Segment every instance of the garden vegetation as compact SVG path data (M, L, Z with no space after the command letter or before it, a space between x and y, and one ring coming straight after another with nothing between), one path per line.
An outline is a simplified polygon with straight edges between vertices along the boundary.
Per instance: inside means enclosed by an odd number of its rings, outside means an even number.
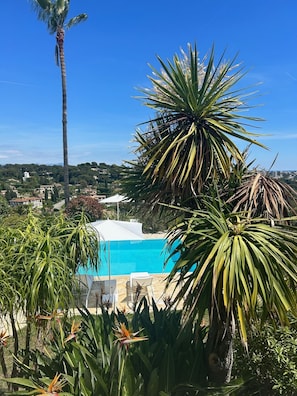
M143 103L154 111L154 117L144 124L145 130L137 130L135 136L135 160L126 163L122 190L140 211L167 219L169 244L176 262L167 279L167 283L176 282L176 293L163 310L154 305L151 311L145 298L136 302L132 313L101 306L101 315L93 315L85 308L79 309L79 315L70 314L74 304L75 276L78 265L98 267L98 238L88 226L84 213L79 217L28 215L3 221L0 243L0 282L1 286L0 313L11 320L12 335L4 331L0 334L0 357L4 383L8 384L7 394L34 395L120 396L251 395L295 395L297 391L296 331L297 241L296 193L286 184L274 179L266 172L253 168L253 162L247 163L248 148L242 152L234 142L235 138L252 145L263 146L247 126L261 120L247 115L249 91L242 88L241 81L245 73L235 59L226 62L224 53L216 60L214 47L201 61L196 46L189 45L187 50L165 62L158 56L160 70L152 69L151 87L141 90ZM62 5L69 6L69 1L36 0L44 11L65 17ZM24 348L19 346L16 313L21 313L26 320ZM8 344L14 357L10 373L6 363ZM176 308L182 303L182 311Z

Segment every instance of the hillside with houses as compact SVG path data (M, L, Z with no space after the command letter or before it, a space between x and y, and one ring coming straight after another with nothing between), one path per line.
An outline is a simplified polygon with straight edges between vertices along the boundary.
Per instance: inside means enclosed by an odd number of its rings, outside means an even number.
M11 207L17 207L29 205L35 208L40 208L44 206L50 207L63 200L63 167L60 165L17 164L8 164L0 166L0 177L1 195L4 197ZM92 163L84 163L69 167L70 185L71 196L91 196L99 200L116 193L119 191L124 167L119 165L102 163L90 162ZM286 182L297 191L297 171L271 171L270 174L275 178Z
M1 194L12 207L27 205L38 208L44 205L53 205L63 199L63 167L58 165L17 164L9 164L0 166L0 178ZM70 185L71 196L77 196L81 195L90 196L100 199L117 192L119 188L123 167L118 165L110 165L103 163L92 162L69 167Z

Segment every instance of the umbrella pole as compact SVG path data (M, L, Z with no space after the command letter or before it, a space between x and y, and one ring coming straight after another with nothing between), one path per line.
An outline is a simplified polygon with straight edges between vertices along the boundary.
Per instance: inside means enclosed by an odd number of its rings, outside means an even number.
M111 267L110 252L110 241L108 241L108 266L109 282L109 297L111 293Z

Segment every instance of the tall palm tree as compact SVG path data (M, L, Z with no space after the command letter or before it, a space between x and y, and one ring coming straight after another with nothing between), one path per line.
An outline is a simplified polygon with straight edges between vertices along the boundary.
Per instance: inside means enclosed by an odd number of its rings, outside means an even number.
M235 138L261 146L255 139L255 135L251 133L245 128L247 123L260 119L243 114L249 107L245 101L246 91L234 87L244 75L243 71L235 64L235 60L223 62L223 54L216 66L213 48L208 60L199 61L197 49L189 46L188 54L182 51L182 56L175 55L173 61L165 62L158 58L161 68L160 72L153 68L153 75L150 79L153 88L142 90L144 104L157 112L154 119L144 123L147 127L147 131L143 132L139 131L135 134L137 160L129 163L128 172L125 188L131 197L137 199L139 194L131 185L135 182L135 178L140 178L137 186L142 193L142 198L148 202L182 202L200 193L208 182L220 178L229 178L231 166L231 156L236 160L241 160L242 156L233 139ZM130 175L133 179L129 185Z
M32 0L34 8L37 12L38 18L46 23L50 34L56 34L56 62L61 71L62 93L62 117L63 139L63 149L64 171L64 186L65 204L67 208L70 199L69 184L69 175L68 152L67 127L67 98L66 75L66 68L64 50L65 29L68 29L77 24L87 19L87 14L80 14L77 16L72 18L66 22L70 5L70 0Z
M206 347L209 369L209 378L216 383L221 384L230 380L233 360L232 340L238 327L243 341L247 345L247 327L250 320L260 315L263 320L271 319L275 324L288 325L290 313L297 314L297 227L285 225L280 221L276 221L273 227L264 219L252 219L244 214L237 213L224 213L224 207L204 202L205 210L192 211L191 215L171 229L171 242L177 245L174 254L179 253L179 258L170 274L168 282L179 276L177 302L185 298L183 311L187 320L209 318L209 330Z

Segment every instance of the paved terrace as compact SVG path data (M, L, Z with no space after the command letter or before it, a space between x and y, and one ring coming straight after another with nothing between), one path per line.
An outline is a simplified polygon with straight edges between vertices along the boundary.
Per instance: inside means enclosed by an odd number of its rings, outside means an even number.
M153 278L152 288L154 300L159 308L165 308L165 304L164 299L172 296L175 285L175 282L171 284L169 288L165 291L166 278L168 274L150 274ZM133 305L129 299L129 294L127 294L127 282L129 282L129 275L121 275L117 276L111 276L111 279L115 279L117 284L117 292L118 296L117 298L116 307L121 310L125 310L127 312L132 312ZM98 285L99 281L108 280L109 276L102 276L94 278L88 302L88 308L91 313L96 314L96 313L100 314L101 310L98 306L98 291L99 293ZM0 317L0 330L7 330L9 335L11 333L10 322L8 317L4 318ZM19 327L23 327L26 323L25 319L22 315L18 314L16 319ZM82 293L80 296L80 301L78 305L81 306L85 305L86 294Z
M129 284L130 275L121 275L117 276L111 276L110 278L107 276L94 277L94 280L91 288L90 295L88 301L88 309L93 313L101 311L95 309L98 308L100 296L100 287L99 285L100 281L109 280L109 279L116 280L117 288L117 298L116 307L121 310L130 311L133 305L129 294L129 288L127 288L127 284ZM159 308L165 308L165 304L164 299L172 297L176 283L174 281L165 292L166 278L168 274L163 274L149 274L153 277L152 288L152 293L149 293L149 296L153 295L154 300ZM86 294L80 294L80 301L79 306L85 304L85 300ZM151 292L150 288L148 292Z

